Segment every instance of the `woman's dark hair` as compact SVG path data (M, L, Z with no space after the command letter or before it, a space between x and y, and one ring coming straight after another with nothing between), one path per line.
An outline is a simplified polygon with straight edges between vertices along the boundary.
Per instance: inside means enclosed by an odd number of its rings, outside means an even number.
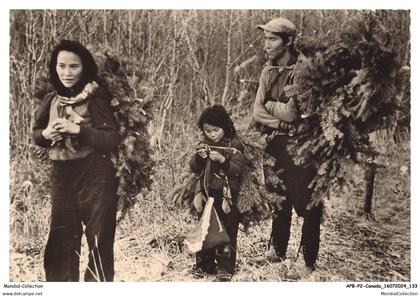
M98 69L97 65L90 51L80 43L76 41L67 40L63 39L53 50L50 59L49 65L49 69L50 81L56 90L58 94L66 96L70 96L79 93L84 87L88 83L93 81L97 79ZM59 78L56 70L57 60L58 55L60 51L68 51L74 53L80 57L81 61L83 67L82 74L80 81L76 84L73 90L66 88L61 82Z
M231 138L235 136L236 132L233 122L226 110L222 105L215 105L208 107L204 110L199 119L198 123L198 127L203 131L203 126L205 123L213 125L222 128L224 132L224 137Z

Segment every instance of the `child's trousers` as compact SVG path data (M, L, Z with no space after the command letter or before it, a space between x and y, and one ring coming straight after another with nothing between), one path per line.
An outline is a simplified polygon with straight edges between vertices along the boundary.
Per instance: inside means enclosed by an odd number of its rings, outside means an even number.
M116 209L117 205L115 172L111 162L109 156L93 153L83 159L60 162L55 161L52 167L51 175L52 197L52 207L49 236L44 256L44 265L46 277L46 281L79 281L79 261L84 224L89 252L89 261L84 277L84 281L113 281L114 273L114 257L113 250L116 222Z
M233 274L235 273L236 257L237 236L239 224L239 213L236 206L232 206L230 212L226 214L222 208L223 194L223 190L210 190L209 194L214 198L214 207L230 238L230 243L226 245L222 245L217 247L197 252L196 255L196 268L208 274L215 274L219 271L224 271Z

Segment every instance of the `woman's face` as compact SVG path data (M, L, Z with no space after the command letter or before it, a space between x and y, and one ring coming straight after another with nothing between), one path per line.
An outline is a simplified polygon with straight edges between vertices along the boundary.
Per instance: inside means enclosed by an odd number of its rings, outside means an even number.
M210 140L214 142L218 142L223 138L224 134L224 130L220 127L216 126L206 123L203 124L203 129L206 137Z
M80 80L82 76L83 66L80 57L76 54L72 52L63 50L58 53L57 60L56 70L59 78L62 83L66 88L70 88L77 84Z
M288 45L284 43L282 38L279 36L273 33L268 31L264 31L264 43L265 41L264 47L269 59L272 60L276 60L282 57L286 51L288 47Z

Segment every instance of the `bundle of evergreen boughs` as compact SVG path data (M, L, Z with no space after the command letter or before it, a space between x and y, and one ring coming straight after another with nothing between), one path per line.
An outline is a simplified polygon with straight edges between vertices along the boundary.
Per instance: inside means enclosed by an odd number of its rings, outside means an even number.
M152 181L154 162L152 156L152 150L149 141L148 125L152 118L152 107L153 89L152 85L149 81L140 79L141 73L136 73L140 67L133 62L126 62L119 60L115 55L106 53L97 55L98 67L102 70L99 76L104 80L112 94L111 106L114 108L114 114L120 126L119 134L123 138L117 152L113 154L112 160L117 171L119 204L118 208L121 212L120 219L127 212L132 205L138 202L145 190L150 189Z
M240 221L246 228L252 224L271 218L277 211L281 209L281 203L284 199L284 196L272 192L278 192L285 189L285 187L278 175L273 169L274 163L274 159L270 156L264 153L259 142L260 134L249 129L247 132L242 132L239 136L244 147L244 155L246 167L243 174L237 202L237 207L240 214ZM195 174L188 171L182 174L180 178L181 182L172 190L167 194L166 199L178 206L187 207L194 213L193 201L198 183L200 177Z
M257 223L269 219L281 209L281 202L285 199L284 194L285 186L279 177L280 173L274 170L275 159L264 152L259 141L260 137L259 133L253 130L249 130L239 134L244 147L244 155L246 167L243 175L238 198L237 205L240 215L240 221L246 228L252 223Z
M199 181L199 178L200 177L188 170L183 173L180 177L181 182L176 186L166 195L165 199L171 202L175 205L180 207L184 207L188 208L193 211L193 201L197 186Z
M368 156L374 156L377 152L370 146L368 133L389 127L392 123L393 115L398 107L396 87L398 68L396 51L391 42L391 37L374 12L364 14L360 21L354 24L339 36L337 40L326 40L322 47L326 50L320 51L313 50L314 54L305 57L301 57L295 67L293 84L286 89L286 95L295 100L300 108L301 119L296 133L288 147L289 151L294 158L295 163L303 166L312 165L317 168L317 175L309 186L314 189L313 202L317 202L335 181L340 179L340 160L347 158L357 161L361 155Z

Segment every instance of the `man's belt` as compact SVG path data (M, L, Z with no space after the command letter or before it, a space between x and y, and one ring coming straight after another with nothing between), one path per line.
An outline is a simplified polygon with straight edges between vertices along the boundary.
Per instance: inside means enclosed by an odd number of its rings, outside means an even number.
M279 124L279 128L277 129L272 128L267 126L263 126L263 128L262 133L266 135L268 141L272 140L275 136L282 135L287 135L292 136L295 134L296 130L296 124L294 123L284 121L280 121Z
M286 136L289 134L282 132L281 132L277 130L273 130L272 132L266 135L266 141L269 142L273 140L276 136Z

